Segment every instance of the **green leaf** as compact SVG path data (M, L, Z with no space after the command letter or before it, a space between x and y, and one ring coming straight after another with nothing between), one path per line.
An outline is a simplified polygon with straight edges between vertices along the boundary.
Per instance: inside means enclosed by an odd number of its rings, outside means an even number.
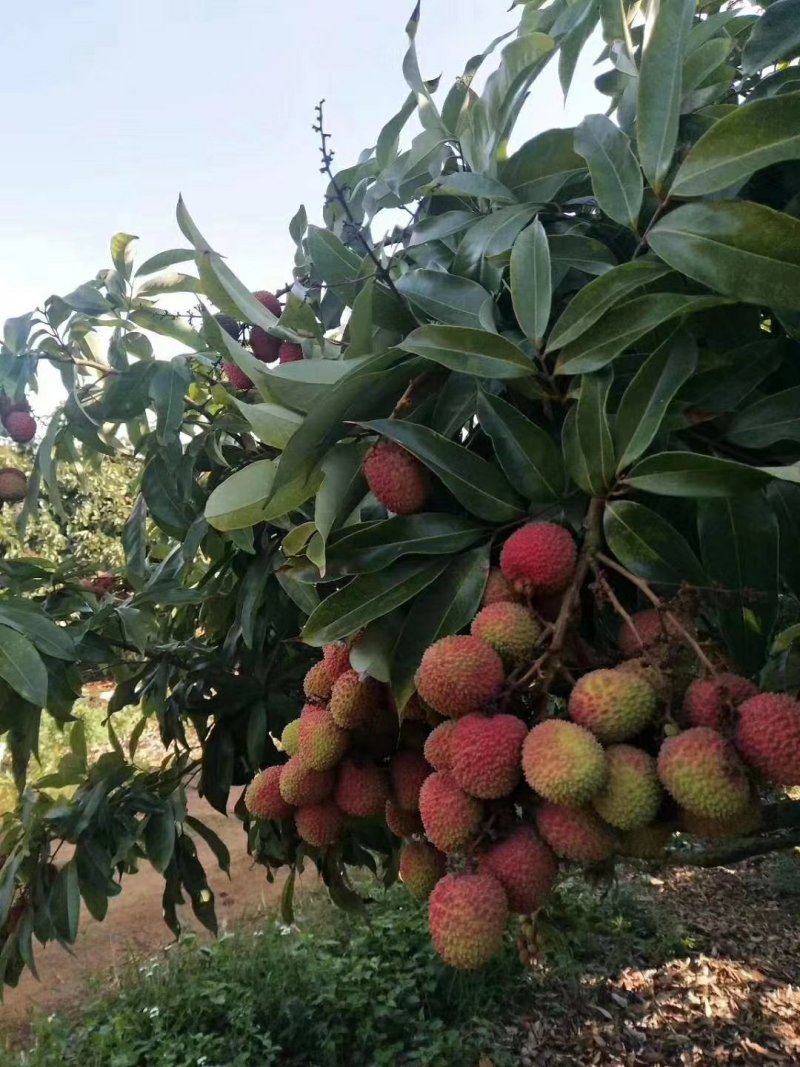
M696 0L653 0L648 6L644 30L644 40L640 67L636 123L639 158L645 174L659 197L665 194L666 180L671 167L678 134L682 88L682 71L687 39L696 7Z
M525 377L534 373L534 368L529 358L515 345L503 337L486 331L454 326L427 325L417 328L403 340L400 346L403 350L425 358L455 371L489 379L507 379Z
M145 825L143 837L147 857L153 866L159 873L163 873L169 865L174 853L176 836L175 819L169 810L155 812L149 816Z
M574 176L586 171L585 160L574 151L574 129L551 129L540 134L526 142L501 165L499 171L500 180L514 192L518 199L531 203L545 204L553 200L567 181Z
M178 435L183 422L185 395L192 378L191 371L185 359L176 357L169 361L159 361L149 381L149 395L156 411L157 419L157 440L163 445Z
M517 236L536 213L536 208L529 204L503 208L481 218L468 228L461 239L451 266L451 273L484 281L484 274L495 275L492 281L496 281L498 273L485 262L491 257L505 253L512 247ZM487 287L493 289L500 286L492 284Z
M275 462L266 458L253 463L232 475L213 490L206 503L205 518L213 528L223 531L230 531L250 527L263 520L270 497L275 476Z
M421 219L414 227L409 239L409 247L414 247L428 242L445 238L462 231L477 220L480 216L473 211L454 210Z
M75 644L68 630L53 621L31 602L23 599L0 599L0 624L10 627L27 637L43 655L66 661L73 661L76 657Z
M676 293L657 293L636 298L608 311L589 333L585 333L562 349L556 367L556 374L569 374L586 373L604 367L657 327L673 319L728 303L724 298L688 295Z
M558 44L558 65L559 81L565 100L569 92L577 63L584 46L596 28L599 18L599 14L597 0L576 0L558 18L552 29L553 36L560 37ZM566 31L561 37L560 30L566 20Z
M403 708L415 689L414 676L426 648L441 637L456 633L465 627L478 611L489 571L489 546L483 545L454 557L444 570L414 601L395 645L391 659L391 684L398 706Z
M283 450L294 433L303 422L302 415L282 405L273 403L247 404L234 397L230 398L247 421L255 434L265 445Z
M492 295L479 284L469 279L434 270L419 269L410 271L396 280L396 287L415 309L438 322L477 329L493 328Z
M457 197L482 198L503 203L512 203L516 200L514 194L500 182L484 175L471 172L462 171L442 176L430 185L425 192L429 195L440 195Z
M33 320L33 313L29 313L5 320L3 331L3 342L14 356L23 350L28 340Z
M374 278L370 278L364 284L354 301L347 329L347 346L346 355L347 359L370 354L373 347L373 337L375 325L374 318L374 303L375 283Z
M363 461L368 446L363 442L350 442L334 446L322 461L323 481L315 500L314 521L323 545L336 525L345 522L369 490L362 472Z
M478 398L478 413L481 427L490 437L500 464L510 484L516 487L527 500L544 502L560 499L564 490L564 474L560 450L548 433L526 417L512 405L491 394L481 391Z
M779 162L800 158L800 92L747 103L716 123L700 137L682 163L671 186L671 195L681 197L701 196L722 190L745 180L756 171Z
M615 424L615 439L618 456L618 471L624 470L645 452L655 437L670 404L680 388L693 375L697 362L697 343L691 335L679 330L674 333L646 359L626 389L620 401Z
M559 269L574 268L593 275L601 275L611 270L616 264L613 254L607 246L600 241L577 234L553 234L548 239L549 250L554 277Z
M747 74L787 59L793 58L800 50L800 0L777 0L768 6L764 14L756 20L749 38L744 47L742 59L742 70Z
M347 305L352 306L361 284L364 279L360 277L361 257L355 252L345 246L337 236L328 230L314 226L310 226L306 237L309 253L316 269L324 281Z
M112 310L112 306L105 298L93 285L86 283L63 297L63 302L73 310L90 316L101 315Z
M231 856L228 847L216 833L202 821L191 815L186 815L185 823L204 841L213 854L221 870L225 873L230 875Z
M80 892L76 860L72 858L59 869L50 894L49 908L55 930L59 938L68 944L73 944L77 938L80 909Z
M585 158L588 165L595 197L601 210L615 221L636 231L643 198L643 183L641 171L627 136L605 115L590 115L585 118L575 130L575 151Z
M141 307L132 309L129 315L129 321L147 331L171 338L185 345L195 351L204 351L207 347L204 338L185 321L166 311Z
M604 514L604 531L607 544L618 561L632 573L648 581L663 583L678 587L685 582L701 585L706 584L706 577L695 554L683 536L665 519L647 507L631 501L621 500L608 502Z
M124 279L129 280L134 256L133 243L138 240L137 236L121 232L112 236L110 245L112 261L116 269Z
M551 309L552 291L550 252L546 233L539 219L535 218L530 226L523 230L514 243L511 254L510 269L511 296L515 314L520 327L527 338L540 348L545 335Z
M140 284L136 291L136 297L152 297L156 295L187 292L194 293L203 292L203 286L198 278L177 272L164 272L148 279Z
M665 496L718 498L732 496L757 490L767 483L769 475L759 469L729 460L690 452L666 452L647 457L634 466L626 478L627 483L637 489Z
M748 449L766 448L780 441L800 440L800 386L796 386L768 396L763 397L747 408L735 414L725 434L725 438Z
M25 700L39 707L44 706L47 700L48 677L46 668L39 654L29 639L10 626L0 623L0 677Z
M794 594L795 598L800 599L800 554L797 550L797 546L800 542L800 486L777 480L773 480L767 488L767 498L778 520L779 530L780 575L782 580Z
M506 139L523 102L528 88L549 58L555 46L555 42L545 34L535 32L521 34L503 48L499 68L488 77L482 98L489 124L495 132L494 143L499 144Z
M384 170L397 156L400 135L408 120L415 111L417 102L416 94L412 92L407 97L400 110L384 125L377 138L375 154L377 163L380 170Z
M309 618L303 630L303 640L317 647L355 634L376 619L381 618L414 597L437 577L448 563L445 559L423 560L402 560L374 574L359 575L346 586L325 599Z
M595 374L583 376L576 412L575 423L578 443L583 457L586 474L594 496L602 496L612 484L615 471L614 447L607 412L608 397L614 375L610 370Z
M172 249L157 254L147 260L139 266L135 273L136 277L145 276L194 259L195 255L194 249Z
M800 220L759 204L742 201L707 201L683 205L660 220L651 230L648 238L651 248L673 268L719 292L746 302L800 311Z
M439 478L459 502L476 517L495 523L507 522L520 517L524 512L522 502L495 465L424 426L395 419L380 419L362 423L367 428L400 444L413 454Z
M666 265L651 257L619 265L580 289L568 304L555 324L548 341L548 351L554 351L575 340L590 329L609 309L643 286L659 280L671 271Z
M386 567L405 555L433 556L438 555L452 555L488 536L489 531L485 525L477 520L449 514L424 513L415 515L393 517L385 520L344 528L330 541L328 553L328 574L334 576L338 574L365 573Z

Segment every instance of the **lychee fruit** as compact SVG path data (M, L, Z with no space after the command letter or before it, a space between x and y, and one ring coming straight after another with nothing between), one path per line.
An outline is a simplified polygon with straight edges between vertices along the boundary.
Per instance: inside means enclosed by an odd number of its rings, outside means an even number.
M775 693L760 693L744 701L738 709L738 722L734 737L735 744L744 759L759 771L771 782L785 786L800 785L800 703L788 695Z
M423 752L426 760L435 770L448 770L451 764L450 741L454 728L459 720L445 720L433 729L426 739Z
M344 815L330 799L314 804L301 806L295 813L295 823L299 836L307 843L315 847L324 847L335 843L341 835L344 827Z
M333 684L341 675L350 670L350 651L348 645L343 642L334 642L323 647L323 659L330 680Z
M492 567L489 572L481 603L482 607L504 602L519 602L520 596L507 581L499 567Z
M425 832L430 841L443 852L450 853L460 850L476 832L480 824L483 810L480 802L463 791L449 772L435 772L426 779L420 792L419 808Z
M633 672L610 669L598 669L583 675L572 690L569 698L568 711L571 719L589 730L605 744L630 739L653 722L657 709L657 695L644 677Z
M399 866L399 875L400 879L412 895L419 900L427 899L436 884L446 873L446 856L425 841L412 841L404 844L400 853Z
M269 334L262 328L258 326L253 326L250 333L250 344L254 355L259 361L268 363L277 360L281 341ZM276 296L269 291L259 291L252 294L256 299L279 319L282 313L282 307Z
M289 756L295 756L299 747L299 741L300 719L299 717L286 724L281 734L280 742L283 749Z
M592 805L605 822L622 830L633 830L653 822L663 801L663 792L657 776L656 761L647 752L633 746L621 744L611 746L605 750L609 768L609 778L603 789L592 798Z
M278 349L278 359L280 364L285 364L304 360L304 354L301 345L288 342L282 342Z
M514 532L506 541L501 552L500 563L502 573L516 591L531 596L551 595L560 592L568 585L575 569L577 552L574 539L566 528L547 522L534 522L526 525Z
M223 331L236 340L238 340L241 332L241 327L239 322L231 316L224 314L217 314L214 317L218 325Z
M297 806L314 805L329 797L334 788L335 778L333 771L318 771L306 767L300 759L299 755L294 755L281 767L279 786L281 796L288 803Z
M656 609L649 609L635 613L631 616L632 628L626 619L619 628L618 643L622 654L627 658L633 658L641 655L643 651L651 650L659 644L668 640L674 640L680 635L671 618L664 616ZM681 624L689 633L693 633L694 628L691 620L681 616L676 616Z
M380 441L367 453L362 468L368 485L376 498L388 511L398 515L407 515L421 511L425 506L429 489L429 479L426 469L416 457L396 443L389 441Z
M431 893L429 905L429 924L434 947L445 963L455 968L468 970L477 969L483 966L502 949L504 932L508 917L508 905L505 892L499 882L487 873L448 874L438 882Z
M618 850L621 855L626 857L644 860L657 860L663 857L674 832L674 828L671 824L663 822L655 822L648 825L624 833L619 840Z
M544 803L536 809L536 823L540 834L559 857L579 863L594 864L602 862L612 853L616 842L615 832L591 810L570 808L550 803Z
M355 817L365 817L379 815L384 812L389 793L389 782L386 770L369 761L356 761L352 759L345 759L339 769L338 778L333 796L337 805L345 814Z
M604 750L592 733L577 724L560 720L551 719L540 723L531 730L523 744L522 765L525 778L533 790L546 799L558 804L581 807L604 787L608 777L608 763Z
M27 477L21 470L11 467L0 468L0 502L7 503L15 503L24 499L27 492Z
M556 859L552 851L529 826L520 825L514 828L504 840L493 846L479 858L480 870L492 875L499 881L506 893L510 910L515 913L529 914L538 910L550 894L556 879L558 867Z
M350 735L335 724L328 709L321 707L312 707L304 712L300 720L298 755L305 766L316 771L330 770L338 764L350 744Z
M497 651L506 664L512 666L518 666L530 660L532 656L541 633L541 626L529 610L524 605L502 601L483 607L471 624L471 634L482 640Z
M757 694L757 688L749 679L730 673L722 673L710 679L700 678L695 680L688 686L683 699L683 712L686 722L693 726L705 726L718 729L725 725L726 711L741 704L745 700Z
M271 766L257 773L245 790L244 803L249 814L257 818L269 820L282 820L288 818L294 810L293 806L285 800L281 794L279 786L282 768L278 766Z
M401 808L391 798L386 801L385 810L385 818L387 826L391 833L400 838L408 838L423 831L422 822L418 812L408 812Z
M420 793L422 785L431 773L432 769L425 759L422 753L410 750L403 750L393 754L389 764L389 772L394 799L400 808L407 811L419 811Z
M254 384L247 374L233 362L223 362L223 370L227 379L237 391L245 391L253 388Z
M422 658L417 679L417 688L422 699L441 715L454 718L483 709L499 695L504 681L504 670L502 660L497 652L475 636L461 635L442 638L427 649Z
M374 679L367 676L362 678L355 670L347 669L336 678L330 693L330 711L335 722L344 729L354 729L365 725L375 713L378 696L378 686Z
M304 693L307 699L324 703L328 701L332 693L332 682L324 661L320 661L312 666L306 674L303 685Z
M657 761L659 779L679 805L696 814L713 818L721 818L734 815L746 807L750 796L749 784L743 767L732 745L719 732L707 727L694 727L663 741Z
M21 444L29 443L36 435L36 420L29 411L13 410L2 420L6 430L14 442Z
M522 776L521 749L528 732L526 724L514 715L500 714L492 717L474 713L456 721L454 729L448 736L451 773L460 787L473 796L483 799L491 799L506 796L516 787Z

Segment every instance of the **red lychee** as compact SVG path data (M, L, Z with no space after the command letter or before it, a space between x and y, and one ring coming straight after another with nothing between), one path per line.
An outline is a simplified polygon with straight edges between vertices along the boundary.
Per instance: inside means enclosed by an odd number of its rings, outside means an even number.
M576 546L573 536L563 527L548 522L535 522L526 525L514 532L506 541L501 552L500 564L503 575L517 591L534 596L544 596L560 592L568 585L576 566Z
M295 823L299 836L310 845L317 847L323 847L335 843L341 835L344 825L344 815L330 799L314 804L301 806L295 813Z
M446 856L425 841L413 841L405 844L401 850L399 864L399 878L414 897L419 900L427 899L437 882L446 874Z
M757 688L750 680L731 673L722 673L710 679L701 678L693 681L686 690L683 701L683 712L686 722L693 726L706 726L719 730L724 724L726 710L737 706L757 693Z
M488 873L447 875L438 882L431 893L429 908L429 924L434 947L445 962L454 968L471 970L482 967L502 949L504 931L508 917L508 905L505 893L499 882Z
M15 503L24 499L27 492L27 477L21 470L11 467L0 468L0 502L9 503Z
M448 770L451 764L450 743L452 732L459 720L445 720L433 729L426 739L424 750L425 760L436 770Z
M249 784L244 795L244 803L249 814L257 818L271 820L282 820L288 818L294 810L293 806L285 801L280 792L279 785L282 767L278 766L271 766L258 773Z
M28 411L12 410L3 421L6 430L13 441L20 444L29 443L36 435L36 421L32 414Z
M282 342L278 349L278 355L279 363L285 364L304 360L303 350L301 345L288 342Z
M482 714L470 714L458 720L449 738L450 771L460 787L472 795L482 799L492 799L509 795L522 778L521 755L522 745L528 732L526 724L516 716L505 714L489 717Z
M369 761L356 761L352 759L345 759L339 768L337 784L333 796L337 805L345 814L355 817L365 817L379 815L384 812L389 792L389 782L386 770Z
M736 746L744 759L763 774L769 781L785 786L800 785L800 703L787 695L775 693L760 693L741 704L738 710L738 723L734 738Z
M343 642L336 642L326 645L323 649L323 658L327 672L332 683L336 681L340 676L350 669L350 651L348 646Z
M236 390L241 391L252 389L254 384L247 374L242 370L234 362L223 362L223 370L226 377Z
M408 838L423 831L421 819L418 812L409 812L402 809L393 799L386 800L385 815L387 827L394 835L400 838Z
M634 613L631 617L633 629L626 620L621 625L617 642L624 657L629 658L639 657L644 650L650 650L661 643L676 639L680 633L670 618L662 615L658 610L652 609ZM694 632L692 621L682 616L676 616L680 624L690 633Z
M353 669L347 669L336 678L330 693L330 711L335 722L344 729L354 729L365 725L377 713L378 685L375 680L367 676L362 677Z
M518 602L521 598L505 578L499 567L492 567L489 572L482 599L482 607L504 602Z
M423 656L418 674L417 687L422 699L441 715L454 718L473 712L482 710L498 696L502 688L505 676L502 660L496 651L476 637L464 635L443 637L427 649Z
M449 772L435 772L426 779L420 792L419 807L425 833L431 842L442 851L448 853L460 850L479 828L483 810L480 802L463 791Z
M274 337L258 326L253 326L250 333L250 344L254 355L261 362L274 362L278 357L278 353L281 343L279 339ZM269 291L258 291L252 295L278 319L282 313L282 307L276 296Z
M407 811L417 811L419 806L420 791L423 783L431 773L432 769L420 752L407 750L397 752L393 755L389 764L389 771L394 799L400 808Z
M529 826L520 825L514 828L504 840L490 848L479 860L480 870L495 876L506 892L510 911L527 915L538 910L551 892L556 878L558 867L554 854Z
M536 822L540 834L558 856L574 862L593 864L601 862L609 856L614 848L616 838L613 832L594 812L584 809L574 809L550 803L543 803L536 810Z
M380 503L389 511L398 515L407 515L421 511L426 503L429 486L427 471L420 461L405 449L391 441L381 441L370 450L364 460L363 469L368 486Z

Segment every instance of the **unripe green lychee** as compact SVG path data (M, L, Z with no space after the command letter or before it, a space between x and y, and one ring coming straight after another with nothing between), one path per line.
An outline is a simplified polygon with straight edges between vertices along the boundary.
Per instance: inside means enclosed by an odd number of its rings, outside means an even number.
M504 681L504 670L501 658L492 648L476 637L463 635L442 638L427 649L423 656L417 677L417 687L422 699L441 715L454 718L483 709L499 695Z
M521 825L514 828L504 840L494 845L479 858L480 870L495 876L506 892L510 911L522 914L529 914L538 910L543 904L553 888L558 868L556 858L551 850L529 826Z
M378 500L388 511L398 515L407 515L422 511L428 497L429 483L427 471L417 458L401 446L391 441L379 441L368 453L364 460L363 469L368 486Z
M548 522L534 522L521 527L506 540L501 553L500 562L502 573L515 590L530 596L550 595L562 591L569 583L575 569L577 552L574 538L565 528Z
M800 785L800 703L787 695L775 693L761 693L746 700L738 709L738 722L734 737L735 743L742 757L770 781L783 786Z
M12 467L0 468L0 502L7 503L15 503L24 499L27 492L27 478L23 471Z
M410 750L403 750L393 754L389 764L389 772L394 799L400 808L407 811L419 811L420 790L424 782L431 773L432 769L425 759L422 753Z
M365 725L375 715L378 698L378 686L374 679L367 676L361 677L355 670L347 669L335 679L330 695L330 709L334 722L344 729L354 729Z
M423 783L419 798L419 808L426 836L437 848L446 853L456 852L462 848L476 832L480 824L483 810L481 803L463 791L449 772L432 773Z
M339 763L350 743L350 735L334 723L329 711L322 707L313 707L305 711L301 717L299 736L298 755L305 766L316 771L323 771L331 769Z
M245 790L244 799L245 806L249 814L257 818L269 820L282 820L288 818L292 813L294 809L281 795L279 787L282 767L278 766L270 766L256 775Z
M609 669L598 669L583 675L571 691L568 708L569 714L573 721L590 730L597 738L606 744L629 739L653 723L657 709L657 699L655 691L643 677L632 672Z
M721 673L710 679L702 678L696 679L688 686L683 699L683 714L686 722L693 726L705 726L720 730L729 720L733 722L732 709L757 693L757 688L750 680L731 673Z
M385 810L385 818L387 826L391 833L400 838L408 838L423 831L422 822L418 812L409 812L401 808L391 798L386 801Z
M603 789L592 798L592 805L605 822L622 830L631 830L647 825L655 819L663 799L663 792L658 779L655 760L646 752L633 746L621 744L611 746L605 750L609 768L609 778Z
M532 656L541 632L541 626L528 609L523 605L502 601L484 607L473 620L470 633L495 649L506 663L512 666L517 666L528 661Z
M301 806L295 813L295 823L299 836L308 844L317 847L324 847L335 843L341 835L344 827L344 816L333 801L325 800L315 804Z
M339 768L337 784L333 794L335 802L345 814L355 817L365 817L379 815L384 812L389 793L389 782L386 770L378 766L373 761L344 759Z
M309 700L324 703L330 699L332 692L332 682L324 661L320 661L312 666L305 676L303 686L305 696Z
M482 599L482 607L502 602L520 602L520 596L507 581L499 567L492 567L489 572Z
M455 727L449 737L450 771L460 787L473 796L484 799L491 799L506 796L516 787L522 777L521 758L522 745L528 733L526 724L514 715L502 714L490 717L480 714L470 714L456 721Z
M598 817L594 811L587 809L575 809L544 802L536 809L536 823L540 834L558 856L577 863L594 864L601 862L610 856L614 848L616 840L613 830Z
M694 727L667 739L662 743L657 762L659 779L680 806L698 815L719 818L735 815L747 806L750 796L749 784L743 767L733 747L718 732L706 727Z
M297 806L314 805L329 797L335 784L335 774L331 771L319 771L307 768L298 755L291 757L281 769L279 784L280 794L287 803Z
M582 806L603 788L608 778L608 764L604 750L592 733L577 724L560 720L551 719L540 723L531 730L524 742L522 753L522 764L525 777L532 789L547 800L577 808Z
M282 732L280 740L281 745L284 751L290 756L296 755L299 747L299 741L300 719L299 717L286 724Z
M428 763L436 770L446 770L450 768L451 763L450 742L453 732L458 720L445 720L433 729L426 740L424 748L424 756Z
M431 893L429 908L429 920L432 939L437 952L448 965L460 969L476 969L482 967L502 949L504 932L508 917L508 906L505 893L499 882L488 873L447 875L438 882Z
M405 843L400 851L399 868L399 878L414 897L419 900L427 899L438 881L446 874L446 858L443 853L426 842L420 841L413 841Z

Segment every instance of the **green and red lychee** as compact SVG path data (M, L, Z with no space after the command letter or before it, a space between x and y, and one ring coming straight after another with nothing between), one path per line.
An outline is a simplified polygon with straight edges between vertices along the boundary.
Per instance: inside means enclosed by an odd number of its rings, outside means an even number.
M569 715L573 721L589 730L601 741L607 744L629 739L654 722L657 709L657 695L645 678L633 672L610 669L599 669L589 672L581 677L571 691L568 706Z
M499 882L487 873L448 874L438 882L431 893L429 905L429 921L431 936L435 949L446 963L454 968L470 970L482 967L501 950L508 916L508 905L505 892Z
M294 810L293 806L285 800L281 794L279 786L282 768L278 766L271 766L259 772L252 780L245 791L244 798L244 804L249 814L256 818L271 820L282 820L288 818Z
M507 581L499 567L492 567L489 571L482 599L481 606L485 607L502 602L520 602L520 596Z
M448 736L450 771L460 787L473 796L483 799L493 799L508 795L518 784L522 778L521 750L528 731L525 723L515 716L507 714L489 716L473 713L456 721L454 729Z
M506 893L510 910L515 913L529 914L538 910L548 897L554 885L558 869L557 861L552 851L529 826L519 825L512 830L506 838L483 853L479 860L480 870L492 875L499 881Z
M541 836L559 857L575 862L587 864L600 863L611 855L617 842L613 829L603 822L593 810L571 808L547 802L540 805L536 811L536 825Z
M663 800L663 792L657 775L656 762L647 752L630 745L621 744L608 747L606 753L609 769L609 777L603 789L592 798L592 806L606 823L625 831L640 828L654 821Z
M437 883L446 874L446 856L427 842L419 841L411 841L402 846L399 861L399 875L400 879L412 895L419 900L427 899Z
M335 782L335 774L332 770L320 771L311 769L304 765L299 754L291 757L281 769L279 783L280 794L286 802L295 806L314 805L329 797L333 790Z
M388 511L397 515L408 515L421 511L424 507L429 493L429 479L426 469L416 457L396 443L389 441L379 441L367 454L364 460L363 470L368 486L376 498Z
M701 816L685 810L680 812L680 824L683 831L693 836L710 841L720 840L744 836L755 833L760 829L763 817L763 811L759 800L752 795L747 806L735 815L722 818L712 818Z
M800 786L800 702L785 694L773 693L760 693L744 701L738 709L738 720L734 736L736 747L748 764L755 768L770 782L784 786Z
M712 818L723 818L737 814L747 806L750 796L750 788L745 771L732 745L719 732L707 727L693 727L664 741L659 752L657 763L659 779L678 804L695 814Z
M354 670L348 668L337 677L331 689L329 706L334 722L344 729L355 729L366 725L376 712L378 696L378 683L368 676L362 676Z
M423 751L426 761L436 770L446 770L450 768L451 762L450 742L454 728L459 720L445 720L435 727L427 737Z
M470 635L444 637L427 649L422 658L417 678L417 688L422 699L441 715L454 718L482 710L500 694L504 681L505 674L502 660L496 651L478 638Z
M532 789L548 801L577 808L581 807L602 789L608 779L608 762L603 748L591 732L573 722L551 719L537 724L525 739L522 751L522 765L525 778Z
M385 818L387 826L391 833L400 838L409 838L416 834L422 833L423 829L422 822L418 812L410 812L400 808L395 801L390 798L386 801L385 810Z
M303 686L305 696L309 700L324 703L330 699L332 692L332 682L324 661L319 661L313 665L305 675Z
M419 797L419 809L426 836L437 848L446 853L460 851L479 828L483 811L481 803L461 789L448 771L432 773L422 785Z
M501 551L500 566L503 575L515 590L528 596L546 596L561 592L569 584L575 569L577 553L574 539L566 528L547 522L534 522L521 527L507 539Z
M296 755L299 747L299 732L301 719L298 717L285 725L280 738L280 743L283 750L290 756Z
M301 716L298 744L298 755L303 764L312 770L321 771L330 770L338 764L350 744L350 734L342 729L334 722L328 709L321 707L308 707Z
M332 683L336 682L341 675L350 670L350 650L348 645L343 642L334 642L323 647L323 660L329 677Z
M644 651L651 651L659 645L680 640L680 629L669 615L664 615L656 609L648 609L633 614L630 618L632 625L626 620L621 625L618 637L618 644L623 655L627 658L640 657ZM675 620L690 634L694 634L694 627L691 620L681 615L676 615Z
M528 661L532 656L541 633L541 626L530 611L523 605L506 601L500 601L482 608L471 624L471 634L481 640L496 650L508 666L518 666Z

